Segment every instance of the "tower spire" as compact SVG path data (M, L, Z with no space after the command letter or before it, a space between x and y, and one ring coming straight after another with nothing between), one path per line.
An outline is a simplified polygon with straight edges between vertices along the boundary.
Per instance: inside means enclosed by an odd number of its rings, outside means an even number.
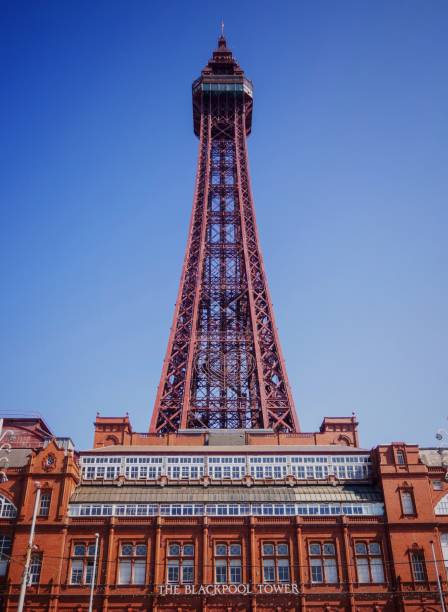
M251 130L253 92L251 84L227 47L222 24L218 47L199 78L193 84L193 113L195 134L200 138L199 156L192 216L186 253L172 327L151 423L151 432L163 434L184 429L271 429L282 432L296 432L299 428L276 327L259 244L249 176L246 138Z
M225 21L221 20L221 33L218 39L218 50L221 49L226 49L227 47L227 42L224 33L224 22Z

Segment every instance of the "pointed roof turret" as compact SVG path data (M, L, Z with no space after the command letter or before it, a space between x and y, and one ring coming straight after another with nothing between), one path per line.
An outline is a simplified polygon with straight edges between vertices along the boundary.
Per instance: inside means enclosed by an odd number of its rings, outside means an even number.
M212 57L203 71L203 74L223 75L241 75L244 73L233 56L232 52L228 47L226 38L222 32L218 39L218 46L213 52Z
M218 47L219 49L223 48L227 49L227 44L226 39L223 34L219 37L218 42Z

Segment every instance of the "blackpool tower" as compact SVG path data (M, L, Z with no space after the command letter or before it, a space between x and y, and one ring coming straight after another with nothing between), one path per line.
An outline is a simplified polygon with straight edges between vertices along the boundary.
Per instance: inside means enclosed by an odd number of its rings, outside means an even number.
M259 242L248 168L247 137L251 131L253 96L252 84L245 76L222 35L212 57L192 87L194 132L199 139L199 154L194 199L186 252L172 326L150 427L152 433L164 434L181 430L226 429L273 430L277 432L298 432L299 427L274 318Z

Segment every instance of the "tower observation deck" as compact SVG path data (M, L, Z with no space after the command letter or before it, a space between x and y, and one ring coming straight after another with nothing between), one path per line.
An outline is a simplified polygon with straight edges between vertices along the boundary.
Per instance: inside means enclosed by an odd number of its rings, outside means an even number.
M164 434L180 430L217 429L269 429L279 432L298 432L299 427L275 323L259 242L249 176L246 138L251 133L253 98L252 85L234 58L222 35L210 60L192 87L194 131L200 142L193 208L185 257L172 327L150 427L152 433Z

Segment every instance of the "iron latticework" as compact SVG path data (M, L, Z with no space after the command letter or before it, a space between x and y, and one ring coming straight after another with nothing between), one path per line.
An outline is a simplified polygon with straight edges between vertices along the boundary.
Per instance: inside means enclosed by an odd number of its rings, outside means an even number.
M252 83L248 81L227 47L225 38L221 35L216 51L198 80L193 83L194 130L200 141L195 194L186 254L172 328L151 424L151 431L160 434L186 429L271 429L284 432L298 431L298 424L274 320L259 244L249 177L246 138L251 130L252 106Z

